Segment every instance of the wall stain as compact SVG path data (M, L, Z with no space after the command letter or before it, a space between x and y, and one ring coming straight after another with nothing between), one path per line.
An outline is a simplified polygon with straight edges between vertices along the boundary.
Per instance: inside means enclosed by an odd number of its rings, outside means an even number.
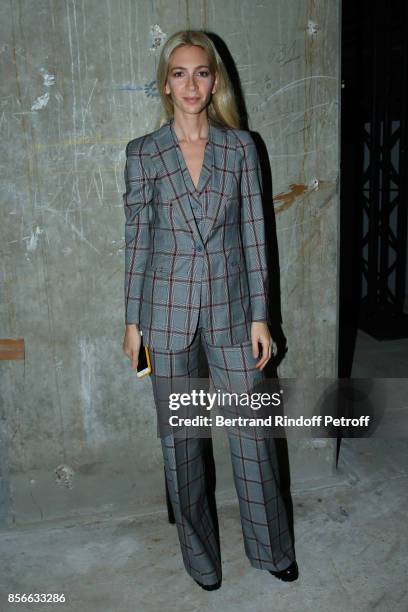
M279 201L284 202L276 210L275 208L275 213L279 213L284 211L291 207L294 203L296 198L303 194L304 192L308 190L308 186L301 183L297 184L292 182L289 186L290 190L286 192L282 192L272 197L275 202Z

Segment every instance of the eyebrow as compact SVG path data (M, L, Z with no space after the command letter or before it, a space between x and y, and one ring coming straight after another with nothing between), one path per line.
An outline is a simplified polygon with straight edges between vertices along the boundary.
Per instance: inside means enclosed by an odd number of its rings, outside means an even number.
M180 66L175 66L170 68L172 69L170 70L179 69L184 69L184 70L187 68ZM197 68L195 69L200 68L208 68L209 70L209 66L207 65L200 65L195 67Z

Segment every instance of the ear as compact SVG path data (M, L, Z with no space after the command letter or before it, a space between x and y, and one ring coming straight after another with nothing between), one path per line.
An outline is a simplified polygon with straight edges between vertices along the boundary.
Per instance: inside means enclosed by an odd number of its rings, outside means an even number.
M218 75L216 72L216 74L212 90L212 94L214 94L216 92L218 85Z

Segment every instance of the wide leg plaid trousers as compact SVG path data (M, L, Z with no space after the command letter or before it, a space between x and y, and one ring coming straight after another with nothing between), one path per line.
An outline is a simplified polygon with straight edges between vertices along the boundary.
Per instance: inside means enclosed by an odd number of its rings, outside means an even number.
M267 570L280 571L289 566L295 558L292 536L288 524L288 517L281 493L275 441L273 437L251 437L227 429L234 481L238 499L245 551L253 567ZM204 446L206 441L203 437L190 436L186 426L184 435L170 433L161 437L161 442L169 494L175 517L184 565L190 575L203 584L212 584L222 579L219 541L210 509L205 476ZM205 332L206 308L203 304L196 334L192 343L184 350L173 352L150 348L152 364L152 385L157 408L160 382L171 377L198 377L199 367L199 350L201 341L206 355L211 383L215 389L243 389L243 384L249 390L264 378L264 372L255 368L257 359L252 356L251 342L230 346L215 346L208 343Z

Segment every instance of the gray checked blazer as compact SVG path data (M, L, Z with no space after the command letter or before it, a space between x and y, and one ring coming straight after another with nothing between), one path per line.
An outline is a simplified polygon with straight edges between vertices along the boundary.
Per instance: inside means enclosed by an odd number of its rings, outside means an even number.
M176 147L181 151L171 118L158 129L128 142L126 149L125 181L126 191L123 195L125 218L125 323L136 323L142 331L145 345L174 351L186 348L194 337L199 315L202 283L206 283L207 293L210 297L208 341L217 346L236 344L250 340L250 325L252 321L268 321L268 279L260 164L253 138L248 131L224 127L209 118L209 135L197 190L192 181L183 157L178 155ZM201 206L202 219L198 225L194 211L196 205Z

